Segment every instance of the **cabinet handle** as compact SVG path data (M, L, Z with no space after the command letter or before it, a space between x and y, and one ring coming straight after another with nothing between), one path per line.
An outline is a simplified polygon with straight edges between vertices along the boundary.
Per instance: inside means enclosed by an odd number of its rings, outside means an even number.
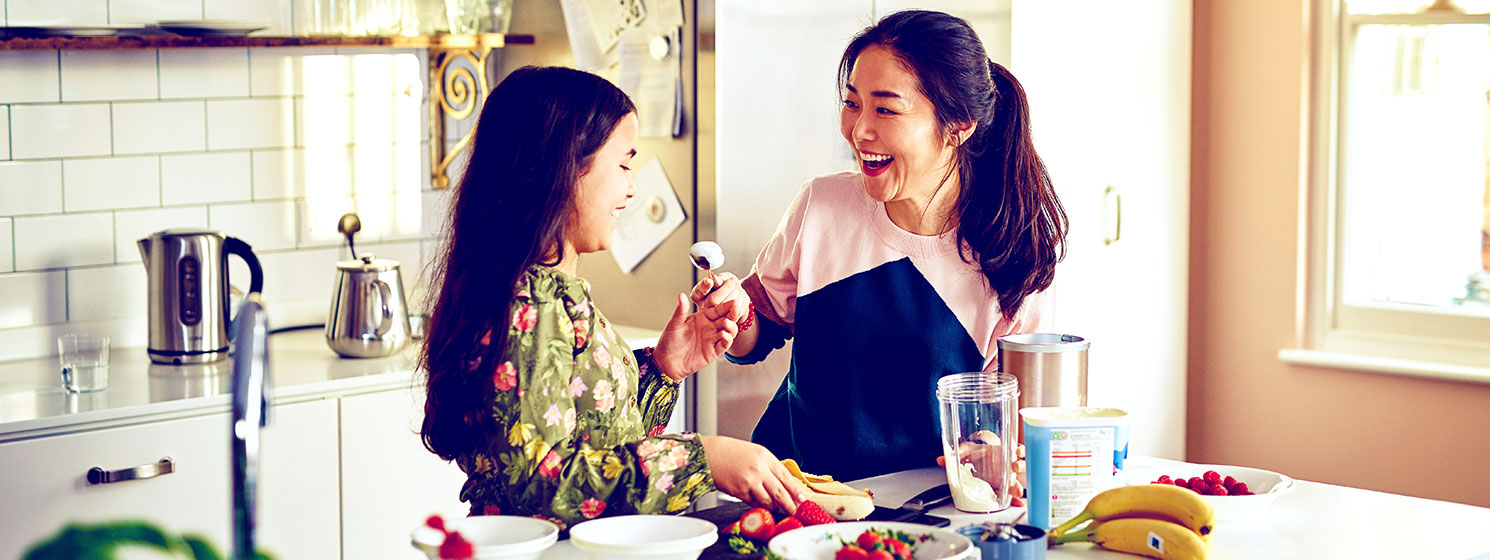
M1111 245L1121 239L1122 227L1122 198L1116 187L1109 185L1104 191L1104 202L1110 207L1114 209L1112 213L1113 217L1113 224L1110 235L1104 235L1103 245Z
M130 480L146 479L168 474L174 472L174 464L171 458L164 457L156 463L112 471L107 471L100 467L92 467L87 474L87 479L90 484L104 484Z

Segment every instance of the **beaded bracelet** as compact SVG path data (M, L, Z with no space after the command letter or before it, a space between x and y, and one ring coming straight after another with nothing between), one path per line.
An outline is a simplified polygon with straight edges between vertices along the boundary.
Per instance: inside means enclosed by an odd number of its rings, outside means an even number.
M749 309L745 318L738 323L739 332L744 332L750 328L755 323L755 314L753 302L749 304Z

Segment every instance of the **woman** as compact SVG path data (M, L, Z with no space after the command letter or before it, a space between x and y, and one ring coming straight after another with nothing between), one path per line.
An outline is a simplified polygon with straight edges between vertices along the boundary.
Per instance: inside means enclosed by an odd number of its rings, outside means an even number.
M483 107L465 174L454 193L449 237L436 280L441 289L429 322L422 363L428 375L426 411L422 434L426 447L446 460L455 460L469 476L460 498L470 503L472 514L537 515L564 526L606 514L679 512L714 487L750 502L791 512L804 491L771 453L755 443L720 437L661 434L676 401L678 382L719 357L739 330L734 320L686 313L684 295L655 347L633 353L590 299L589 283L576 276L578 255L608 249L617 214L635 193L628 167L635 153L639 127L633 104L620 90L598 76L567 68L521 68L494 87Z
M1067 229L1065 215L1032 144L1023 89L1007 69L991 61L973 30L961 19L939 12L905 11L889 15L854 38L840 61L841 131L858 160L859 170L817 177L803 187L744 282L727 277L697 287L692 295L710 317L739 317L745 325L726 355L734 363L754 363L793 337L792 366L751 436L780 457L796 458L804 470L852 479L930 465L942 452L934 388L939 377L953 373L996 369L997 337L1037 327L1043 291L1050 286Z

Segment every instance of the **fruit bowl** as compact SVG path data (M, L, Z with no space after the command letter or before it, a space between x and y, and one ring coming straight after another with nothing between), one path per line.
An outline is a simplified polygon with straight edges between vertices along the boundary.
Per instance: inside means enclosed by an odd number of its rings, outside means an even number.
M958 559L976 555L973 544L968 538L953 531L919 524L891 522L868 522L862 521L824 524L795 529L774 537L769 543L769 551L786 560L833 560L838 550L847 542L853 542L863 532L870 529L897 531L905 533L917 542L913 549L913 560Z
M702 519L669 515L626 515L596 519L577 524L570 529L570 543L592 560L623 560L638 559L661 560L694 560L718 539L718 526Z
M1157 464L1129 465L1125 472L1126 483L1130 485L1150 484L1162 475L1173 477L1202 477L1206 471L1215 471L1223 478L1229 476L1246 483L1253 495L1201 495L1215 510L1217 523L1242 521L1254 517L1280 496L1293 490L1295 484L1292 478L1272 471L1238 466L1175 463L1171 464Z
M536 560L542 552L557 543L559 526L544 520L515 516L474 516L461 518L451 518L445 525L447 530L458 533L473 545L476 560ZM438 550L446 535L440 530L425 525L412 530L411 541L413 546L426 554L432 560L440 559Z

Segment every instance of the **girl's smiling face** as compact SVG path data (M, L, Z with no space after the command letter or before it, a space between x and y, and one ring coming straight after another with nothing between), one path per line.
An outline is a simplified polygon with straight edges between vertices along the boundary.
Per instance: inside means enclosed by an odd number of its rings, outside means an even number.
M888 49L878 44L864 49L858 56L846 84L840 118L841 133L850 144L863 173L867 191L871 198L883 202L918 200L923 204L932 197L950 171L957 145L938 123L933 104L920 90L918 78Z
M636 192L630 169L631 161L635 155L639 134L639 120L634 112L624 117L612 131L606 142L591 158L589 165L584 170L575 189L575 202L570 225L566 234L566 241L577 254L597 252L611 247L617 216Z

